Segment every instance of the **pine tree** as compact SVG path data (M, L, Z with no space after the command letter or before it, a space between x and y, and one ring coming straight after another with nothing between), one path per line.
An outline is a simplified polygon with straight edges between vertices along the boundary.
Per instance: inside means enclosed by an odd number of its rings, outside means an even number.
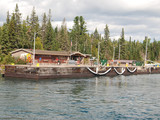
M2 60L2 49L1 46L2 48L1 41L1 35L0 37L0 63Z
M10 22L10 15L8 10L7 15L6 22L7 26Z
M87 40L85 39L87 39L86 35L87 36L86 34L87 30L86 23L83 17L81 16L79 17L79 21L80 29L79 27L80 31L80 37L78 47L79 45L78 49L79 47L79 51L83 53L85 49L84 42L85 44Z
M43 47L44 45L45 37L47 25L47 17L45 12L43 15L43 18L41 30L42 41Z
M54 37L54 32L53 28L51 24L51 22L49 19L48 21L46 29L46 32L44 44L44 49L51 50L51 49L54 50L54 47L53 48L52 45L53 43L53 47L54 46L57 44L55 43L56 41L53 41Z
M74 45L73 49L76 51L78 51L83 52L84 50L84 45L83 44L86 40L86 34L87 30L86 23L83 17L82 16L78 17L80 16L76 16L74 19L74 23L73 27L71 31L71 38Z
M124 30L124 28L122 28L121 37L119 42L120 46L119 44L120 50L120 59L126 59L126 53L124 52L126 52L125 48L126 50L125 43Z
M78 44L80 37L80 31L79 18L77 15L74 19L74 23L73 27L71 31L71 37L73 45L73 47L72 47L74 51L78 51Z
M104 40L107 41L110 39L110 33L107 23L106 26L104 30Z
M51 23L51 10L49 10L49 16L47 24L45 38L44 45L44 49L51 50L57 50L57 41L55 39L55 33Z
M34 6L30 17L30 19L27 15L27 20L26 21L28 25L29 23L28 33L27 31L28 38L29 48L33 48L34 33L37 33L39 30L39 23L38 16L36 14L35 8Z
M93 38L99 40L100 40L100 34L98 32L97 28L96 28L93 34Z
M127 45L127 50L126 50L128 58L126 59L133 60L133 48L132 44L133 46L131 38L131 36Z
M107 58L108 59L112 59L113 50L113 46L111 41L110 38L110 33L107 23L104 30L104 41L102 41L102 48L103 46L102 51L104 56L103 59Z
M83 17L81 15L79 18L80 30L80 35L84 35L87 31L86 23Z
M16 48L18 48L18 42L16 38L17 38L16 29L16 24L15 15L13 12L11 19L11 21L10 21L8 29L9 41L11 45L12 46L10 46L12 50Z
M15 13L15 19L16 23L15 24L15 28L16 36L17 48L23 48L24 44L23 46L23 40L22 36L23 32L22 34L23 31L22 30L21 17L21 12L20 14L18 4L16 4Z
M27 24L25 20L23 20L22 29L22 36L21 34L22 38L23 44L22 43L23 48L28 48L26 49L30 48L31 44L31 42L29 42L29 38L28 34L29 26L27 26Z
M35 32L39 31L39 23L38 16L36 14L35 8L34 6L30 17L30 22L29 23L32 31Z
M2 55L7 55L11 50L11 44L9 40L8 31L9 33L7 24L4 24L2 28L2 32L1 37L2 35L1 40L1 49Z
M0 27L0 45L1 45L2 33L2 27Z
M98 42L102 41L101 40L100 34L99 33L97 29L98 28L96 28L92 36L93 36L92 47L92 56L97 57L98 55ZM100 55L100 56L104 57L101 55Z
M35 43L35 49L43 50L43 45L40 38L38 37L37 36Z
M62 50L60 48L60 42L59 42L61 38L60 31L58 28L58 25L55 29L54 33L55 35L55 40L53 42L52 49L54 50L58 50L56 51L60 50L58 51Z
M61 50L65 51L69 51L70 49L69 42L69 38L68 34L67 27L65 20L65 17L62 23L62 25L60 31L60 38L59 43L60 41L60 46Z

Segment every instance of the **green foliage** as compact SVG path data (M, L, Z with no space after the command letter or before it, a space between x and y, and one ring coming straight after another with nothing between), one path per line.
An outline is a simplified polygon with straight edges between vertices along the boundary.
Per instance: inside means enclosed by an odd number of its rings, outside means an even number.
M87 36L86 34L87 30L86 23L83 17L82 16L78 17L80 16L76 16L74 19L74 23L73 27L71 31L71 37L73 45L72 49L74 50L72 51L78 51L82 52L84 51L84 47L83 43L86 42Z
M51 23L51 10L49 10L49 18L47 22L45 34L44 38L45 36L43 43L44 41L44 49L49 50L58 50L56 49L60 46L57 47L58 43L57 45L58 41L56 41L55 34L54 30Z
M113 59L111 58L118 59L119 57L119 45L120 47L120 59L135 60L143 61L145 56L146 46L148 40L147 51L147 60L158 61L160 60L160 41L154 40L152 43L151 40L147 38L142 42L130 39L128 42L125 38L124 28L122 28L121 34L119 40L110 40L110 32L107 23L104 27L104 39L98 31L97 27L92 34L87 33L87 28L86 23L83 16L76 16L73 21L74 25L70 31L67 30L67 25L65 19L63 21L60 27L53 28L51 20L51 9L47 17L46 13L43 14L42 23L40 23L36 14L36 10L33 6L32 14L27 16L26 20L22 20L21 17L22 16L19 10L18 4L17 3L14 11L11 15L8 11L7 13L6 22L0 28L0 57L1 57L0 61L6 64L11 63L9 62L14 62L18 64L25 64L25 61L21 60L17 61L17 59L14 61L8 54L14 49L20 48L33 49L34 34L36 31L36 49L54 50L59 51L79 51L86 54L91 54L93 58L98 56L98 44L100 41L100 59ZM72 40L72 46L70 45ZM115 54L115 56L112 55Z
M8 33L9 35L8 28L7 24L4 24L2 27L1 41L1 48L2 56L7 55L11 50L11 42L9 41L9 37Z
M29 63L27 61L19 58L15 58L13 57L9 54L7 55L3 58L2 59L1 64L5 64L3 65L8 64L14 64L12 63L16 64L19 64L23 65Z
M47 20L47 17L45 12L43 15L43 18L41 30L42 42L42 43L44 47L44 43L46 34Z
M126 44L124 32L124 28L122 28L121 37L119 40L120 54L120 59L126 59L126 46L125 48Z
M19 58L14 58L15 62L15 64L24 65L28 63L27 61Z
M15 49L13 48L18 48L18 44L16 39L17 35L16 30L16 24L15 15L13 12L11 19L11 20L8 27L8 33L10 44L11 50Z
M15 63L15 59L9 54L7 55L3 58L2 64L8 64Z
M37 36L35 43L35 49L43 50L43 45L40 38L38 37Z
M70 50L70 46L69 41L70 43L69 38L69 37L66 24L65 21L65 17L62 23L61 29L59 31L59 40L58 40L60 45L62 46L59 46L62 51L69 51ZM65 43L65 44L64 45L64 43Z

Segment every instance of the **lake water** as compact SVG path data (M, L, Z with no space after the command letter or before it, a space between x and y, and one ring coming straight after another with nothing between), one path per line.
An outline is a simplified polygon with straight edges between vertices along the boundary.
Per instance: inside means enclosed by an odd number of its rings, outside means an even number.
M0 119L11 119L15 120L19 119L36 120L96 120L104 120L109 119L120 120L118 119L125 120L123 119L132 120L147 119L149 120L156 119L160 120L160 75L157 74L153 75L138 75L128 76L106 77L97 77L85 79L76 79L46 80L38 80L40 81L32 80L9 78L0 78Z

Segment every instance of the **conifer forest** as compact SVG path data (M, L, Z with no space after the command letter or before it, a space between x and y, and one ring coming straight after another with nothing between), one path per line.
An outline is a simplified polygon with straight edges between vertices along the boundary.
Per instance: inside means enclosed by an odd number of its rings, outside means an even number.
M51 23L52 22L51 11L50 9L48 13L42 13L42 18L41 22L38 15L37 17L36 12L34 6L30 15L28 15L26 19L22 19L22 15L19 9L18 4L16 4L15 9L12 13L6 12L6 21L0 27L0 54L1 60L13 50L22 48L29 49L33 49L34 32L36 35L35 39L36 43L36 49L48 50L59 51L77 51L81 52L85 54L91 54L92 57L97 57L98 51L98 43L100 46L100 59L106 59L110 60L114 58L114 59L133 60L144 61L144 58L147 44L147 60L155 61L159 61L160 57L160 41L155 39L151 41L151 39L144 36L144 41L133 40L130 36L130 40L125 40L125 32L124 27L120 32L119 39L110 39L110 31L107 23L104 28L104 36L100 35L96 27L93 33L89 33L87 29L87 23L83 17L84 16L76 16L73 21L73 25L71 29L67 29L67 25L64 17L60 27L53 27ZM119 48L120 50L120 59L119 56Z

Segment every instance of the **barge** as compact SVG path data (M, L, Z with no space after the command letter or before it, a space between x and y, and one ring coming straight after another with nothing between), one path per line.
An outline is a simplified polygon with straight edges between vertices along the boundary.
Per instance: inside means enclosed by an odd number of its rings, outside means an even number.
M24 78L35 79L48 79L67 78L85 78L97 76L111 76L124 75L128 75L147 74L159 74L160 72L160 68L158 67L146 67L132 66L128 67L122 66L107 66L97 70L97 66L73 65L64 65L50 66L44 65L46 66L41 66L25 65L6 65L5 68L5 75L3 76L8 77Z

